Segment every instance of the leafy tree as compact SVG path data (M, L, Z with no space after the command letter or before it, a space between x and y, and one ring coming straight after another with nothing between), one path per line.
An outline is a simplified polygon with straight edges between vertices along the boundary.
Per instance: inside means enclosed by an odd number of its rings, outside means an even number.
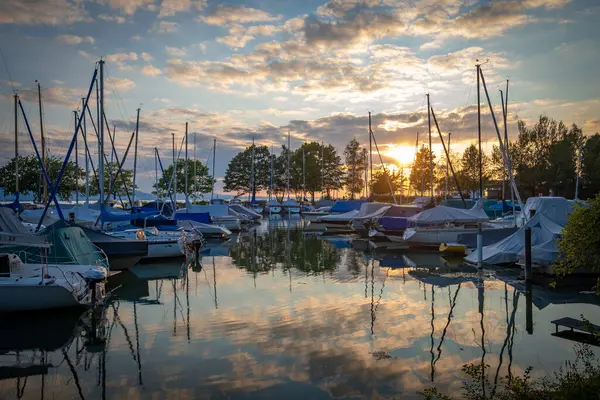
M383 168L374 172L372 181L371 182L372 192L379 195L390 194L390 183L394 194L402 190L403 187L407 180L404 175L402 168L396 171L392 171L386 170L384 173Z
M441 157L439 162L435 166L434 174L435 182L435 190L439 193L446 194L446 172L448 172L448 192L452 193L456 193L457 189L452 175L452 171L448 165L448 171L446 168L446 156L444 152ZM450 158L453 167L457 176L460 171L461 159L462 155L458 152L450 151Z
M367 155L366 150L361 147L357 140L353 138L346 147L344 152L346 168L346 173L344 182L347 190L350 194L351 198L354 199L355 195L361 193L364 187L364 182L363 177L367 160Z
M585 143L582 150L582 168L581 166L582 178L583 194L588 198L592 197L596 194L600 193L600 134L596 132L596 134L588 138Z
M426 147L423 144L416 155L410 175L410 184L414 189L417 192L422 196L431 189L430 175L432 170L435 168L435 155Z
M600 273L600 193L595 198L589 201L587 207L579 205L571 213L565 227L562 231L561 236L558 243L561 254L555 266L555 272L560 275L564 275L569 274L579 269L596 271Z
M329 144L324 146L323 151L323 175L324 190L327 198L331 198L331 191L342 189L344 182L344 171L342 167L341 157L337 153L333 145Z
M198 197L198 193L210 193L212 189L211 181L213 177L209 175L209 168L199 160L188 160L188 187L186 192L185 183L185 159L181 159L176 162L177 168L177 176L176 181L177 192L186 194L187 196ZM159 194L166 194L166 186L164 179L159 179L158 188L156 182L153 186ZM170 165L165 171L165 175L167 179L167 183L170 187L172 184L173 170L173 165ZM196 169L196 174L194 177L194 164ZM197 193L193 192L197 187Z
M282 150L279 156L273 155L274 159L273 176L274 195L281 201L286 193L287 189L287 178L288 170L287 172L288 155L289 149L284 145L282 145Z
M19 156L19 189L22 194L33 194L36 201L42 201L42 192L41 190L43 179L40 166L36 155L29 155L27 156ZM66 166L62 179L57 192L58 197L63 200L70 200L78 187L81 192L83 189L82 182L85 177L85 173L82 168L76 169L75 162L69 161ZM15 158L11 158L6 166L0 168L0 187L3 187L6 195L14 195L16 191L15 166ZM51 156L46 159L47 173L52 184L54 184L62 167L63 161L55 156ZM79 185L77 180L79 177Z
M115 197L119 196L120 197L125 196L132 193L133 185L133 170L122 169L118 177L114 180L112 190L110 189L110 185L113 180L114 175L118 172L118 165L116 162L110 163L104 163L104 195L110 194ZM99 194L98 174L90 176L90 195L93 196Z
M239 153L229 162L224 179L224 192L236 191L239 196L252 191L251 178L252 165L254 156L254 176L253 197L257 191L265 190L269 187L270 179L270 152L267 146L262 146L250 145L243 151Z
M463 191L469 191L474 192L479 191L479 152L478 148L475 144L471 144L464 152L461 161L461 168L459 174L459 183ZM488 158L485 154L482 154L483 180L488 181L489 177L487 172Z

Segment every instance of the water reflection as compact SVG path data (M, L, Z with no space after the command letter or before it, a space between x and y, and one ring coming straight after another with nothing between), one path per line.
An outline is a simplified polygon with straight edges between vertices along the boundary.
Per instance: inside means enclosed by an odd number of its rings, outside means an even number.
M77 398L84 399L207 398L417 398L415 391L434 385L445 391L458 391L461 365L482 360L490 367L485 371L495 385L503 375L518 374L532 364L535 374L558 369L561 361L572 357L571 342L551 336L550 319L584 314L592 320L600 318L599 307L573 295L557 297L537 288L530 290L510 276L498 276L490 271L483 273L432 253L360 252L348 247L349 238L327 238L305 235L298 226L302 221L283 219L243 234L224 245L209 244L198 263L146 265L116 276L111 282L114 298L101 314L60 312L37 315L4 316L0 329L0 399Z

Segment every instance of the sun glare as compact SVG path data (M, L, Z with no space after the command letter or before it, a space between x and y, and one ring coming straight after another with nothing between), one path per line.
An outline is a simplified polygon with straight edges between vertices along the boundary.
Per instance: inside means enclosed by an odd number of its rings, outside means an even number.
M394 158L399 165L406 166L413 163L415 155L415 151L414 147L406 145L395 145L384 152L388 156Z

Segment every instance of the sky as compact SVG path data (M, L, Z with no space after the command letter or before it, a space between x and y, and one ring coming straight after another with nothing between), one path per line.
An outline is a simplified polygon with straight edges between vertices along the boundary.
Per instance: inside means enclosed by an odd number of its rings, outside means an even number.
M124 154L140 108L138 186L148 193L155 178L154 148L166 164L171 158L172 132L179 148L188 122L189 155L208 162L215 136L217 140L216 163L217 193L230 158L253 141L274 147L277 154L290 132L293 149L310 140L331 142L340 152L353 137L368 144L368 111L373 113L372 125L383 162L405 166L412 163L417 136L420 144L428 141L427 92L444 138L451 132L451 148L460 152L477 138L477 99L476 62L481 64L496 118L503 131L500 93L509 78L508 132L512 139L517 135L517 119L532 125L541 114L581 126L587 136L600 131L600 80L596 78L600 55L597 27L600 5L597 0L231 0L3 0L0 4L0 42L3 58L0 68L0 165L14 155L13 91L18 90L35 139L40 137L36 79L42 86L44 126L50 154L64 157L74 132L73 110L81 109L81 100L87 93L98 59L105 59L105 108L111 130L116 127L117 151ZM481 92L483 148L488 151L498 140L483 87ZM19 116L18 140L21 153L33 152L23 118ZM432 147L437 156L443 153L437 131L433 124ZM97 157L96 142L91 136L88 143L93 157ZM125 165L132 169L131 155Z

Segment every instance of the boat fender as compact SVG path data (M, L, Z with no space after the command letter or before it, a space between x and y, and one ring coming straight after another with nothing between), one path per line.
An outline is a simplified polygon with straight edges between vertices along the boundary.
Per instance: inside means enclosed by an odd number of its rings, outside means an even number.
M143 230L142 229L138 229L136 233L136 238L139 240L145 240L146 238L146 236Z
M102 280L106 278L106 271L103 271L98 268L99 269L91 269L85 272L85 278L89 280Z

